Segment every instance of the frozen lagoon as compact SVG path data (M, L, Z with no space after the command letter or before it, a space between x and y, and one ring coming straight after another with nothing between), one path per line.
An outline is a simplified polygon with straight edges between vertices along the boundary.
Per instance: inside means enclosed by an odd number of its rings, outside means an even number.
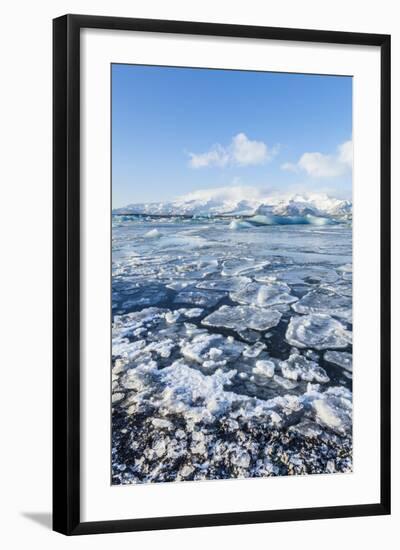
M320 473L349 472L352 468L352 377L351 358L352 314L352 232L350 226L341 224L323 226L303 225L253 226L222 219L158 218L114 215L112 253L113 267L112 290L113 331L112 355L112 483L118 484Z

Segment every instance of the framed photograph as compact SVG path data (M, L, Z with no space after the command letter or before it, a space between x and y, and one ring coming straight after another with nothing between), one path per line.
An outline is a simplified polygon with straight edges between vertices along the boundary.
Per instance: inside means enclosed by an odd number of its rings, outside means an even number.
M67 15L54 20L54 530L68 535L390 514L390 37L385 35L188 22Z

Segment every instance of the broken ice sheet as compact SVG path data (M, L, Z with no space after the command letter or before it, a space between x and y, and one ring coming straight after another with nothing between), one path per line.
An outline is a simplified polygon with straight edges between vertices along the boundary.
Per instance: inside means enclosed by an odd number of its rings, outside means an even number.
M133 334L135 330L144 326L149 327L154 327L160 323L163 319L167 310L155 307L151 307L140 310L142 311L133 312L122 315L118 315L114 317L113 328L113 332L117 336L125 336Z
M201 279L210 275L218 270L218 261L216 260L205 259L200 257L190 261L182 261L175 266L176 273L182 276L183 275L188 278L197 279Z
M310 473L342 472L351 470L351 392L340 393L341 387L333 389L334 383L351 388L350 371L345 368L351 337L343 316L336 320L333 301L326 311L293 314L292 304L305 303L304 297L312 290L321 289L351 300L351 228L336 230L319 228L317 233L308 229L267 227L228 232L228 221L202 222L176 218L129 222L113 234L113 303L117 306L113 320L113 483L136 483ZM330 318L335 329L316 327L315 342L306 327L294 333L297 349L291 349L284 337L295 318L305 319L323 314ZM161 235L156 238L142 238L155 227ZM326 382L321 366L322 355L323 361L331 380ZM222 295L222 300L211 306L215 292ZM344 348L320 347L339 342ZM187 302L173 302L182 293ZM263 285L272 291L258 294ZM280 296L294 297L287 304ZM143 303L136 301L142 292ZM166 298L159 301L160 291ZM344 365L336 370L334 364Z
M265 331L277 325L281 318L281 313L276 311L264 308L260 308L253 306L230 306L224 305L205 318L201 323L207 326L223 327L237 331L241 331L245 327L260 331Z

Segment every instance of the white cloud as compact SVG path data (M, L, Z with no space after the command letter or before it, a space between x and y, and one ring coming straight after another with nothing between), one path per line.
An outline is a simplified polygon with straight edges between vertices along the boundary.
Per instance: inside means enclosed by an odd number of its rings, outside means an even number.
M262 141L251 140L243 133L239 133L233 137L231 143L227 146L223 146L219 144L214 145L210 150L204 153L197 154L193 153L189 153L190 159L189 163L192 168L201 168L211 166L223 167L227 165L234 165L243 166L263 164L272 158L277 152L277 147L270 148Z
M222 167L226 165L229 161L229 155L225 149L217 143L210 151L200 154L189 153L190 157L190 166L193 168L201 168L209 166L217 166Z
M233 159L240 165L249 165L260 164L266 161L269 156L268 149L265 143L260 141L250 140L247 137L244 133L240 133L233 137L231 146Z
M194 201L198 200L203 201L208 201L212 200L221 201L231 201L236 202L244 200L258 200L268 196L268 189L265 189L252 186L240 185L236 185L232 186L222 187L216 188L198 189L179 197L178 200L189 201Z
M316 178L332 178L342 176L351 171L353 159L353 148L352 139L338 146L336 154L328 155L317 152L305 152L300 158L297 163L286 163L281 165L282 170L297 172L305 171L309 176Z
M353 160L353 145L352 140L349 140L338 146L338 158L340 162L346 165L350 168L352 168Z

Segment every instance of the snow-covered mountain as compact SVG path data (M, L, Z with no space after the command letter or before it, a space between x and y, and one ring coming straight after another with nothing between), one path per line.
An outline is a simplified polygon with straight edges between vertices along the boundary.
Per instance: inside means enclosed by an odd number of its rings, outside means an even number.
M349 221L352 217L352 205L351 201L341 199L337 199L324 194L298 195L282 197L273 199L269 202L264 203L257 208L256 214L262 214L266 215L271 214L278 216L311 216L324 217L340 221Z
M256 188L248 187L228 187L216 189L200 190L167 202L139 203L113 210L113 214L135 214L177 216L244 216L271 217L293 219L292 223L296 223L295 219L317 217L342 222L351 220L352 214L352 205L351 201L333 198L325 194L312 193L308 194L287 194L283 195L271 194L266 194Z

